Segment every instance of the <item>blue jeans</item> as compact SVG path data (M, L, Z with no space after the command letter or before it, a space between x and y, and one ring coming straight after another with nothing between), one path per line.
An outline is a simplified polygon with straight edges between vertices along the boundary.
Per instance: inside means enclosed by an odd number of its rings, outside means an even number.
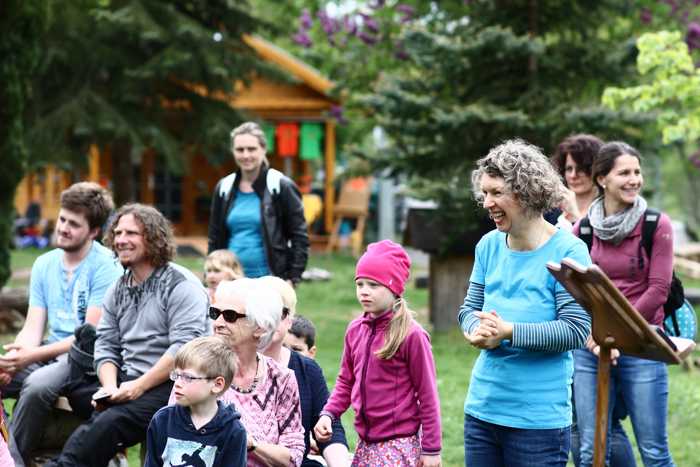
M609 460L607 464L610 467L636 467L636 462L632 446L620 421L627 417L627 412L624 402L618 393L613 410L611 432L611 436L606 440L609 444L610 452ZM571 428L571 457L575 467L580 467L580 434L576 422L576 412L574 403L574 422Z
M663 467L674 466L670 453L666 428L668 395L668 375L665 363L621 355L616 365L611 367L608 439L611 439L611 431L619 432L623 428L619 425L620 415L614 411L616 398L620 397L629 414L642 460L646 467ZM595 415L598 359L588 350L575 350L574 388L577 422L581 440L581 467L590 467L593 459L595 428ZM605 460L610 460L610 442Z
M570 427L555 429L521 429L492 424L465 414L464 431L465 467L565 467L568 459L570 446Z

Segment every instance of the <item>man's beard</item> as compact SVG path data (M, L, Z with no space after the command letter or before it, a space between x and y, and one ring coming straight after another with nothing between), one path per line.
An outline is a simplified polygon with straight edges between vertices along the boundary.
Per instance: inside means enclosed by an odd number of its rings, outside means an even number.
M91 240L87 237L81 242L72 241L69 245L62 246L58 240L57 247L69 253L74 253L84 248ZM71 241L69 240L63 240L66 241Z

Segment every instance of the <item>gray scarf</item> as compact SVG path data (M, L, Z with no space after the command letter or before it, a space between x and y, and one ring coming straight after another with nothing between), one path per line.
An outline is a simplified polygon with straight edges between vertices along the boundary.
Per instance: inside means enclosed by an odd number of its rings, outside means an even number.
M637 224L647 208L647 202L640 196L636 197L633 205L626 209L606 217L604 210L604 198L601 196L594 200L588 210L588 216L595 236L602 240L618 245L627 237Z

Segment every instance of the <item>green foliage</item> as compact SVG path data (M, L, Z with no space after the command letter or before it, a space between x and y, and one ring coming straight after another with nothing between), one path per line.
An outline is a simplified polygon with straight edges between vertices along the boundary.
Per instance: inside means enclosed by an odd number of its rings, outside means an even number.
M407 66L384 75L373 92L362 100L371 109L374 120L390 136L391 146L368 156L377 165L407 175L412 186L420 196L436 200L440 207L438 213L452 238L475 226L480 213L471 199L469 177L475 161L504 139L523 138L552 152L559 140L573 132L594 133L601 137L623 137L635 144L644 143L644 134L639 131L646 121L628 112L615 112L598 107L598 99L606 85L618 82L632 64L634 49L626 38L630 31L618 19L628 11L616 2L547 1L537 2L518 1L514 2L472 2L462 7L461 13L428 27L418 25L404 32L402 41L409 58ZM443 247L451 247L449 239Z
M10 261L9 248L11 240L14 215L14 208L13 204L15 191L25 172L28 155L24 134L26 102L30 93L27 77L33 73L38 61L40 40L43 34L46 16L45 2L38 0L7 0L0 5L0 53L3 58L0 62L0 126L0 153L2 157L3 167L0 173L0 287L5 284L10 275Z
M691 229L697 232L700 227L700 207L696 201L700 195L700 173L698 169L697 142L700 137L700 70L695 67L687 45L683 40L679 32L663 31L643 34L637 42L639 53L637 60L637 67L642 83L637 85L625 87L611 87L606 89L602 98L603 104L612 109L628 108L635 112L642 112L653 118L655 131L662 135L662 142L667 145L663 151L667 159L678 155L676 164L683 178L673 182L682 195L680 201L685 211L685 217Z
M44 44L40 71L33 100L33 124L30 131L35 166L48 161L70 161L73 165L84 163L87 146L95 143L118 152L113 159L129 159L132 151L137 154L146 148L154 148L174 170L183 168L183 156L199 150L217 162L227 153L227 132L241 117L223 101L210 98L187 84L201 85L210 91L231 92L234 80L250 78L252 72L263 69L257 58L242 41L242 34L252 32L260 25L249 13L246 2L229 0L163 2L150 0L108 2L95 0L82 0L63 4L53 9L49 31Z
M628 107L637 112L654 112L657 118L658 127L662 134L664 143L668 144L680 141L693 141L700 138L700 70L695 68L687 46L679 32L662 31L657 33L648 33L641 36L637 43L639 54L637 61L637 67L640 75L646 78L644 84L625 88L612 87L605 90L602 99L603 104L613 109Z

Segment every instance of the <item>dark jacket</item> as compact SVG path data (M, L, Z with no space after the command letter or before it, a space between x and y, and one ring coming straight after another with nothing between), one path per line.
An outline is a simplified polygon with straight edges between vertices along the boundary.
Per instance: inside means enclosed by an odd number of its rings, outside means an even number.
M302 421L305 432L305 450L304 457L301 467L313 467L322 466L319 462L308 458L310 441L310 437L317 422L321 411L327 401L329 394L328 388L321 368L314 360L304 356L297 352L291 351L288 367L294 371L299 391ZM323 443L318 443L319 448L322 453L329 444L340 443L347 446L345 432L339 419L334 419L332 423L333 432L330 441Z
M147 450L145 460L145 467L178 466L200 466L210 465L214 467L245 467L247 460L247 446L246 431L240 421L240 415L231 407L219 403L218 412L211 421L199 429L195 429L188 408L178 405L167 406L160 409L152 418L147 433Z
M263 164L259 176L252 185L261 202L262 236L268 264L273 275L296 282L300 280L308 259L309 242L300 193L292 180L285 176L280 177L279 193L271 194L266 184L268 167ZM229 212L233 207L241 177L238 170L233 185L226 195L222 197L221 188L224 179L219 180L213 193L208 238L208 252L219 249L227 249L230 235L226 222Z

